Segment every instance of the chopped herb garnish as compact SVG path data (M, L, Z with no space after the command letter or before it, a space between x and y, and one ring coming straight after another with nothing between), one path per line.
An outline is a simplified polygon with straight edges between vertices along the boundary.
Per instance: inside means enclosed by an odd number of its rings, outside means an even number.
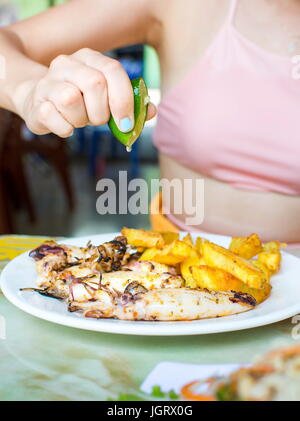
M154 397L155 398L159 400L178 400L179 396L174 390L170 390L170 391L166 393L162 391L160 386L158 385L154 385L156 386L153 386L151 394L147 394L142 392L141 393L137 392L137 394L132 394L120 393L118 397L116 399L110 398L106 399L109 401L152 401Z
M166 394L162 391L160 386L156 385L157 386L153 386L151 394L151 396L158 397L166 397Z

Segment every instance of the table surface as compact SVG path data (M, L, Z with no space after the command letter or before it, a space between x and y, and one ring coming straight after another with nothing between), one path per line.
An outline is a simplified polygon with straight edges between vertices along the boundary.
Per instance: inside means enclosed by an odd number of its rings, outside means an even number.
M109 398L116 399L120 393L137 393L140 385L150 371L161 361L172 361L190 363L249 363L258 356L273 348L297 343L292 336L293 325L291 319L264 327L229 333L183 337L147 337L127 336L85 331L53 324L39 319L27 314L10 304L0 292L0 328L5 321L6 339L0 339L0 400L105 400ZM16 255L41 243L42 238L9 237L0 237L0 258L2 266ZM288 249L290 253L300 257L300 249Z

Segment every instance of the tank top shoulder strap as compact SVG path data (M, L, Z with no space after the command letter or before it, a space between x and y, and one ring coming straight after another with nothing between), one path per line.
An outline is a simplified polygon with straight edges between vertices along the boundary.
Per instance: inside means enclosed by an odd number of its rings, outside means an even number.
M236 12L238 0L230 0L230 6L227 20L229 25L233 25L234 20Z

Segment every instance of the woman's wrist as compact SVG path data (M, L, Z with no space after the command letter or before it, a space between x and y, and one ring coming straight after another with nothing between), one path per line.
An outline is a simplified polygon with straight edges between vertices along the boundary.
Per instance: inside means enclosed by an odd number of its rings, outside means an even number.
M44 69L39 69L41 70L39 75L33 78L21 81L18 82L12 90L10 97L11 103L12 103L13 111L17 113L19 116L25 120L25 113L26 107L33 91L41 78L44 77L48 70L46 66Z
M19 116L25 120L25 113L26 105L28 102L35 85L38 83L38 80L34 79L30 80L26 80L19 83L15 88L11 96L11 101L13 105L14 110L13 111L17 113Z
M9 110L17 113L22 116L23 102L29 92L34 84L47 73L48 69L47 67L30 59L25 54L22 42L16 34L5 28L0 28L0 52L4 68L2 78L0 76L0 106Z

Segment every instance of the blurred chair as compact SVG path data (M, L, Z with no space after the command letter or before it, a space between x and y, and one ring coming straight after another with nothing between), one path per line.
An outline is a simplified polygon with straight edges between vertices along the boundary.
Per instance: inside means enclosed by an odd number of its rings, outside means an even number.
M1 110L0 115L1 124L0 143L0 177L1 199L0 207L1 223L1 233L11 233L13 230L12 216L13 208L19 209L23 205L27 211L31 222L35 222L35 214L26 178L20 153L19 135L21 124L18 118L7 111Z
M74 194L70 178L67 151L67 142L55 136L40 136L34 135L31 139L26 141L21 138L21 151L22 155L29 153L37 153L49 163L55 169L65 193L69 209L72 211L75 205L75 201Z
M21 134L21 130L23 122L18 116L7 111L0 109L0 234L13 232L13 210L24 208L28 215L30 222L34 223L36 219L36 214L30 192L30 188L27 180L24 163L24 156L29 153L37 153L54 166L58 175L61 180L68 200L69 208L73 210L74 204L74 198L68 171L68 163L65 143L58 138L54 137L46 140L41 137L35 136L30 140L24 140Z
M11 214L10 209L8 197L7 181L5 175L6 170L5 159L5 144L4 140L7 134L7 129L9 125L9 113L4 111L0 111L0 234L8 233L12 232Z

